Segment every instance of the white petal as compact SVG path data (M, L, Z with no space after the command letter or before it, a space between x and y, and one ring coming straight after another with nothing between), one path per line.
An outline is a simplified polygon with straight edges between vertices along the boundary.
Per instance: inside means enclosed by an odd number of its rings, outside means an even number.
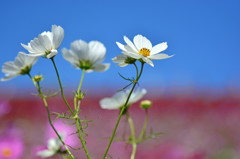
M19 74L11 74L7 75L3 78L0 79L0 81L6 81L11 79L15 77L21 75Z
M148 57L148 58L153 59L159 59L157 60L169 58L173 56L175 55L173 55L169 56L169 55L162 53L161 54L157 54L149 56Z
M31 54L27 54L23 52L19 52L18 55L19 57L20 55L23 61L24 65L24 66L28 66L32 65L36 63L38 59L38 57L32 56L29 55ZM15 63L16 65L16 60Z
M142 57L142 60L147 63L153 67L154 67L154 66L153 62L149 59L145 57Z
M134 52L138 52L136 48L132 42L127 38L129 37L124 36L124 40L127 44Z
M134 103L141 99L147 92L146 89L142 89L138 88L140 89L136 89L132 94L129 100L129 103Z
M51 50L51 54L50 52L46 57L49 59L55 56L58 52L58 51L54 49L55 50Z
M162 42L164 43L161 43L157 45L154 46L151 51L151 55L153 55L163 51L167 49L168 45L167 46L167 42Z
M120 105L116 102L117 101L110 99L112 98L105 98L101 100L100 101L100 107L103 109L107 109L111 110L118 109L122 106Z
M57 49L60 45L64 37L64 31L62 27L60 26L53 25L52 28L53 40L53 44L54 48L52 49Z
M124 105L126 101L127 97L126 98L126 93L124 92L119 92L113 95L113 96L109 98L105 98L100 101L100 104L101 108L106 109L118 109Z
M37 153L37 157L38 156L45 158L53 156L56 152L48 150L42 150L44 151L40 151Z
M45 52L41 53L32 53L28 54L28 56L35 57L45 56Z
M71 43L71 49L73 53L77 55L76 58L77 56L78 60L88 60L89 58L88 50L89 51L88 45L85 41L81 40L77 40Z
M119 63L118 66L123 67L127 66L128 64L123 62L121 63Z
M31 47L30 45L26 45L21 43L22 48L23 47L30 52L34 52L34 51Z
M3 64L2 68L2 72L8 74L15 74L19 72L20 70L20 68L15 65L14 62L10 61L12 62L7 62Z
M109 70L110 64L97 64L93 66L93 70L97 72L103 72L107 70L108 68Z
M124 55L119 55L113 58L112 59L113 62L116 63L121 63L126 61L124 60L126 60L128 56Z
M64 48L62 50L62 54L64 58L64 59L68 61L76 67L78 67L79 63L79 61L76 55L77 54L75 54L70 50L68 50Z
M33 38L35 39L30 42L31 47L33 50L34 51L29 53L45 53L46 49L45 48L41 43L38 38Z
M50 51L52 47L52 43L48 36L46 35L42 35L40 34L38 38L39 40L40 45L44 47L45 50L48 51L46 50Z
M122 51L123 54L127 56L131 57L135 59L137 59L141 58L141 55L135 53Z
M123 51L127 51L124 46L124 45L118 42L116 42L117 46Z
M126 52L130 52L136 54L138 54L138 51L133 50L130 46L126 45L124 47L126 51Z
M91 41L91 43L90 41L88 45L89 47L89 58L91 59L88 59L94 63L99 62L101 62L104 58L106 53L106 49L104 45L101 42L97 41Z
M141 35L137 35L133 38L135 39L133 40L135 45L138 50L143 49L141 48L146 48L151 50L152 49L152 45L150 41L145 37Z

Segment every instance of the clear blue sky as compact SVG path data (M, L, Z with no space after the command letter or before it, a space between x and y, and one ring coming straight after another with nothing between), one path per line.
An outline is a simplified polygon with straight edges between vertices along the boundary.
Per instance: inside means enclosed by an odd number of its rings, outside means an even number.
M185 87L193 86L198 87L204 87L223 88L232 85L240 86L240 8L240 1L236 0L227 0L223 1L219 0L180 0L136 0L132 1L128 0L121 0L117 1L111 0L38 0L31 1L21 0L0 0L0 18L1 22L0 37L1 54L0 65L7 61L12 61L19 51L26 51L21 47L20 43L26 44L40 33L51 29L51 24L61 25L65 31L65 37L61 45L59 50L64 47L69 48L71 42L75 40L80 39L87 41L98 40L104 43L107 49L107 54L105 62L112 63L109 71L102 73L91 73L87 75L84 83L85 88L96 87L100 89L107 87L121 88L126 83L118 76L118 72L131 77L131 71L135 70L130 66L123 68L118 67L111 62L111 58L121 53L115 42L118 41L123 43L123 36L126 35L131 39L137 34L141 34L149 38L154 45L163 42L168 42L169 48L164 52L170 55L175 54L173 58L162 60L154 61L155 67L146 66L140 83L144 87L153 87L158 89L176 86ZM56 56L56 62L59 67L60 72L64 86L71 88L77 86L81 72L73 68L67 61L63 60L61 53ZM44 83L45 86L57 87L56 78L50 60L40 59L34 67L32 72L43 74L45 78ZM28 78L24 77L18 77L9 81L0 83L0 88L9 88L13 89L28 88L32 86ZM1 72L0 77L5 76Z

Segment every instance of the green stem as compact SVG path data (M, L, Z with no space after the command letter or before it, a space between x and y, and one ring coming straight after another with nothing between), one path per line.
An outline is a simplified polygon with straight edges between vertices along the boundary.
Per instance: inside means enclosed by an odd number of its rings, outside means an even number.
M136 64L137 63L133 63L136 69L136 77L138 77L138 72L139 74L138 68Z
M43 101L47 112L48 114L48 120L50 125L54 131L55 133L58 137L61 142L72 159L76 159L75 158L65 143L62 139L61 137L54 126L51 119L51 115L48 107L48 102L47 104L46 98L42 92L41 90L40 83L38 82L33 81L33 79L30 73L28 73L28 75L32 81L37 90L39 94L39 95Z
M125 103L120 112L115 126L113 131L109 142L104 154L102 159L106 159L106 157L110 148L111 145L113 141L114 135L115 137L116 131L117 129L122 116L125 111L125 109L126 109L131 95L142 74L143 69L144 65L143 61L141 64L141 69L139 75L139 77L138 75L131 90L129 94Z
M83 82L85 74L85 70L82 70L81 78L79 84L77 92L79 94L80 93Z
M130 159L135 159L135 157L137 150L137 144L136 143L132 143L132 153Z
M58 81L60 88L62 98L64 101L69 110L72 114L73 116L74 114L74 113L67 101L64 94L62 85L58 71L58 70L55 63L54 58L53 56L51 59L51 60L53 64L56 74L57 75Z
M87 158L89 159L91 158L89 154L88 150L86 146L86 142L83 137L81 132L83 132L83 130L81 122L79 115L80 111L80 108L81 100L77 99L76 95L75 94L74 101L74 105L76 113L75 118L76 127L78 131L77 131L79 139L80 139L81 143ZM80 81L78 87L77 91L77 95L81 94L80 93L84 78L85 72L85 70L82 70L82 73Z
M132 151L130 159L135 159L135 157L137 150L137 144L135 132L134 123L132 119L128 114L127 112L126 116L129 124L131 135L131 141L132 147Z
M65 148L68 153L72 159L76 159L75 158L71 152L70 151L66 144L64 142L59 134L53 124L51 120L51 117L49 116L51 116L48 106L45 106L46 109L48 114L48 120L52 128L58 137ZM45 100L45 98L42 99Z
M139 143L143 140L144 134L145 134L148 122L148 109L145 109L145 118L144 122L143 127L138 138L138 143Z
M77 133L78 131L78 135L82 145L87 158L88 159L90 159L91 158L89 154L88 150L86 146L86 142L83 137L81 131L82 131L82 127L81 122L79 117L77 118L76 119L76 126L78 130Z

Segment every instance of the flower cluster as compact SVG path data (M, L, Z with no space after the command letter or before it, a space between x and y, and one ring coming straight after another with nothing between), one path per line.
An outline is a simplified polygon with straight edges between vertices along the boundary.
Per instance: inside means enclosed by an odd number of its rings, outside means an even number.
M73 106L70 105L65 97L60 77L54 58L58 54L58 50L64 38L64 30L61 26L53 25L51 31L44 31L26 45L25 44L21 44L29 53L19 52L14 61L4 63L2 67L2 72L6 74L0 81L4 81L8 80L20 75L28 75L36 88L39 96L43 101L45 107L48 114L48 120L51 127L58 138L55 137L48 140L47 149L38 152L37 155L43 157L51 157L57 154L67 154L69 158L75 158L68 147L67 139L66 135L60 133L53 122L47 99L48 98L57 94L49 95L45 95L42 89L41 83L43 79L43 75L38 75L32 76L30 72L33 66L37 61L39 57L50 59L53 64L58 80L61 96L68 109L68 112L62 113L54 113L57 119L61 118L70 121L70 123L74 123L77 130L71 134L77 135L79 140L87 158L91 158L86 145L86 135L85 130L87 127L89 120L84 120L80 119L80 108L81 102L84 98L85 94L81 89L85 72L103 72L109 69L110 65L109 63L103 63L106 56L106 47L100 41L94 41L86 42L82 40L76 40L72 42L69 49L63 48L62 53L63 58L69 62L77 69L82 70L82 75L77 90L74 95ZM141 101L140 107L145 110L145 117L142 129L139 136L136 136L134 125L128 109L131 105L140 100L147 92L144 88L136 88L143 71L144 65L146 63L154 67L152 60L159 60L173 57L161 52L167 49L168 46L166 42L153 46L151 42L145 37L141 35L137 35L133 38L133 42L124 36L125 45L118 42L116 44L121 49L123 54L112 58L112 61L122 67L133 64L136 69L136 77L132 79L126 78L124 76L120 75L125 80L130 81L130 84L124 87L121 92L117 93L111 97L103 98L100 102L101 108L111 110L116 109L120 111L115 127L103 157L105 159L107 155L112 142L114 139L116 131L122 116L126 115L129 125L131 131L131 135L125 143L132 144L133 149L131 155L131 159L135 159L136 149L138 144L149 138L156 135L151 132L148 137L146 132L148 121L148 108L152 107L152 102L148 100ZM4 149L4 155L7 156L11 153L9 149ZM138 68L137 62L141 62L141 69ZM132 89L126 89L126 88L132 85Z

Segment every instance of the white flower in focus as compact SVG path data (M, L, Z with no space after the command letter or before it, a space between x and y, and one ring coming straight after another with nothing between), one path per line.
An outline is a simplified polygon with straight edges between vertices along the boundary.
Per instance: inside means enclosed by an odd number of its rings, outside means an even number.
M74 67L82 69L88 72L94 71L98 72L102 72L107 70L108 69L110 64L102 64L101 62L104 60L106 52L106 48L105 47L101 42L97 41L91 41L88 43L82 40L77 40L71 43L71 48L72 49L68 50L65 48L62 49L63 57L72 64L73 64Z
M130 92L130 90L128 90L124 92L118 92L111 97L103 98L104 99L100 100L100 104L101 108L106 109L112 110L114 109L118 109L122 107L125 103ZM132 92L131 96L129 100L128 105L130 105L136 102L142 98L147 92L146 89L141 89L139 88Z
M1 79L0 80L0 81L4 81L9 80L15 77L20 75L24 75L29 73L31 69L33 64L35 64L38 58L39 57L33 57L29 56L26 54L22 52L19 52L16 58L15 57L15 61L12 61L4 63L2 67L2 72L5 73L5 77Z
M62 144L59 138L50 138L48 141L47 149L48 147L48 149L37 152L37 156L43 157L44 158L50 157L56 154L61 148ZM60 134L60 135L62 139L63 141L66 135L63 133Z
M24 48L28 50L30 54L28 55L38 57L42 56L46 58L51 58L55 56L58 52L57 50L61 43L64 37L64 31L62 27L54 25L52 25L52 31L46 31L38 35L38 38L35 38L28 43L28 45L21 44Z
M153 68L154 65L152 61L150 60L156 59L161 60L159 59L164 59L173 57L163 53L159 53L167 49L168 46L166 42L164 42L154 46L152 46L152 43L145 37L141 35L136 35L133 40L133 42L132 42L125 36L124 35L124 40L126 43L126 45L120 44L122 43L116 42L116 43L120 49L121 49L123 54L134 59L141 60L146 63L150 64ZM121 66L125 65L122 63L128 64L128 61L123 61L123 57L118 57L118 56L114 58L113 59L113 63L114 61L118 63Z

